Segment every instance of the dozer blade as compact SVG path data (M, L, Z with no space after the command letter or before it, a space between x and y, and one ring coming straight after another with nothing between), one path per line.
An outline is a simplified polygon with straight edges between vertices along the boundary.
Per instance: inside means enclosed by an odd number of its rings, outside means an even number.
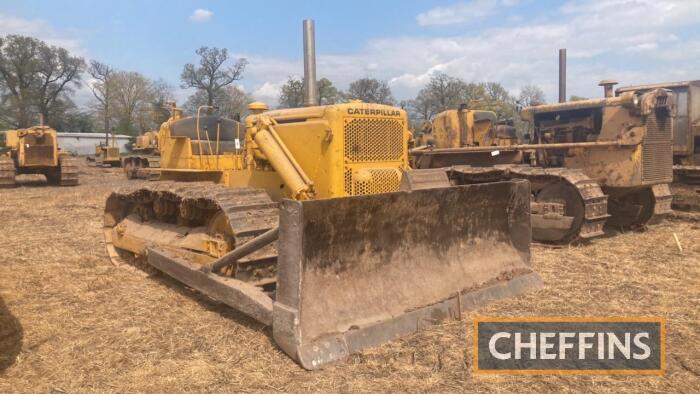
M313 201L283 201L280 219L276 300L273 305L273 337L282 349L307 369L315 369L361 349L379 344L437 322L488 301L516 295L540 286L541 281L530 265L530 190L528 181L509 181Z

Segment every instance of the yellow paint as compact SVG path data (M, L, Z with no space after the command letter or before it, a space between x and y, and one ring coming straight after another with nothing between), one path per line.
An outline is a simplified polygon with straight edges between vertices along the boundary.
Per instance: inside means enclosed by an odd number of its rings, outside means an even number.
M241 147L240 151L215 154L193 154L191 138L171 135L173 124L182 118L179 112L161 126L159 133L162 179L177 180L209 180L235 187L253 186L266 189L273 198L328 198L352 195L398 191L402 172L408 169L408 147L409 133L406 111L390 106L354 102L334 105L268 111L251 115L246 120L240 138ZM214 148L217 141L209 141Z

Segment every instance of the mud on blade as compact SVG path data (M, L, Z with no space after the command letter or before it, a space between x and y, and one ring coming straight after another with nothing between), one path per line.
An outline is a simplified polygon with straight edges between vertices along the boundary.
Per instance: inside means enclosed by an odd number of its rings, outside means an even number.
M314 201L283 201L280 222L277 293L273 309L273 336L282 349L307 369L314 369L363 348L379 344L456 314L460 308L467 309L486 301L515 295L539 286L541 282L530 266L530 250L529 183L525 181L510 181Z

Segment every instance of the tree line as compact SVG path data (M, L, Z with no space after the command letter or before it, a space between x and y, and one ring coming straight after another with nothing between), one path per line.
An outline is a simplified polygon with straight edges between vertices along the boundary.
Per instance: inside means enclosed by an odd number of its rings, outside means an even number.
M155 128L168 117L167 103L173 99L174 87L161 79L153 80L136 71L120 70L96 60L86 62L81 56L73 56L65 49L50 45L35 38L18 35L0 36L0 125L3 129L29 127L38 123L40 118L59 131L88 132L103 132L107 130L133 135ZM494 111L502 118L517 118L517 107L546 103L545 95L539 87L531 85L522 87L518 96L511 95L499 82L468 82L441 72L435 72L414 99L398 101L394 98L388 81L366 77L351 82L345 91L336 88L328 78L322 78L317 82L320 103L324 105L357 100L365 102L400 106L409 112L412 125L416 127L443 111L465 104L468 108ZM248 105L254 98L234 83L242 78L248 63L245 58L231 59L226 49L202 47L196 50L200 62L184 64L180 79L180 88L194 90L182 107L192 115L202 106L216 107L219 114L230 118L245 117ZM280 90L278 104L280 108L302 107L304 102L303 80L290 76ZM84 84L93 93L88 108L79 108L72 99L76 89Z
M439 113L449 109L457 108L463 104L472 109L494 111L500 118L517 119L517 108L546 103L545 93L538 87L533 85L524 86L518 96L513 96L498 82L468 82L439 71L432 74L427 84L418 93L414 99L397 101L394 97L387 81L370 78L361 78L350 83L347 91L337 90L328 78L322 78L318 81L319 99L320 104L331 104L353 100L360 100L364 102L392 105L397 105L408 111L413 128L417 127L424 122L430 120ZM281 108L302 107L304 99L303 80L290 76L282 87L278 101Z

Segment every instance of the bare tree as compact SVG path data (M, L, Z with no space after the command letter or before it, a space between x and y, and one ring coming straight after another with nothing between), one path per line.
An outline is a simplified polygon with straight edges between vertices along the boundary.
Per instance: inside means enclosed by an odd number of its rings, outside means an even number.
M170 117L170 111L167 105L167 103L173 99L174 89L172 85L163 79L159 79L152 82L152 93L150 117L142 123L141 129L144 130L148 128L157 128Z
M371 78L362 78L351 83L349 87L348 92L344 95L349 99L358 99L370 103L375 103L393 105L395 101L390 88L387 82Z
M243 58L239 59L233 66L226 67L224 64L229 58L227 49L201 47L195 51L200 57L199 68L191 63L185 65L181 74L182 88L194 88L202 90L206 93L207 101L207 105L213 106L216 95L222 88L231 84L235 81L241 79L244 70L248 62Z
M103 116L103 120L104 132L107 133L110 129L111 105L113 101L113 77L116 71L108 65L92 60L88 72L95 81L91 85L90 87L94 96L98 102L98 112L101 112Z
M541 88L537 86L533 85L527 85L522 88L520 94L518 98L518 104L523 107L533 106L534 105L545 104L546 100L545 95Z
M82 58L70 56L67 50L55 47L41 46L39 49L39 54L38 83L36 95L36 101L39 112L43 117L45 122L49 122L51 112L53 107L57 105L59 97L63 93L68 93L72 92L72 85L79 85L81 73L86 65Z
M141 74L136 72L131 72L121 71L114 74L113 78L113 82L115 110L114 112L119 122L119 128L127 133L134 134L141 130L134 130L135 125L136 114L143 111L147 111L151 108L150 103L153 97L152 82Z

